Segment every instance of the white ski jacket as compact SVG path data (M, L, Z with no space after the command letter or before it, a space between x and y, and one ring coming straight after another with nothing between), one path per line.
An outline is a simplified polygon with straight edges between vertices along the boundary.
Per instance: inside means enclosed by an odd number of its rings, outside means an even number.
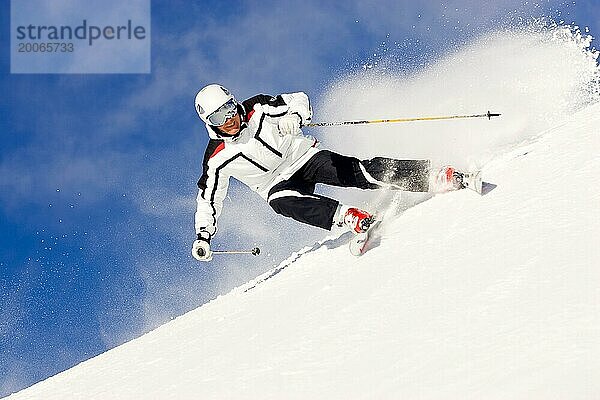
M270 189L276 184L290 177L318 152L316 139L300 135L281 135L278 128L278 119L287 114L296 114L300 116L302 126L311 121L312 113L308 97L304 92L282 94L275 97L266 95L257 95L243 102L238 108L242 120L241 131L235 136L221 135L217 128L206 125L210 139L204 156L203 173L198 182L197 209L195 215L195 232L209 239L216 233L218 219L221 213L224 199L227 193L230 177L234 177L246 185L266 200Z

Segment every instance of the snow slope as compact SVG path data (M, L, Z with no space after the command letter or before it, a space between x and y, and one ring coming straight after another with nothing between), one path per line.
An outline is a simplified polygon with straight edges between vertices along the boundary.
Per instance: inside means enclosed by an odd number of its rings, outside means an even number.
M13 400L32 399L291 399L406 398L417 399L591 399L600 397L600 190L600 103L583 109L537 137L496 155L484 168L485 178L498 186L483 198L467 190L432 197L385 221L380 242L360 259L348 254L344 237L331 239L293 256L273 271L145 335L9 397ZM409 195L401 195L400 204L412 201Z

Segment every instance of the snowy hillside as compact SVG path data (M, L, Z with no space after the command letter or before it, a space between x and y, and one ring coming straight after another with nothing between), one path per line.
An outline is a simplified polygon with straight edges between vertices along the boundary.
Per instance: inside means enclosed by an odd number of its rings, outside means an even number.
M349 256L344 238L327 240L300 255L295 255L271 272L143 336L8 398L12 399L244 399L372 398L451 399L588 399L600 397L600 212L600 103L585 108L535 138L504 150L484 165L485 180L498 186L483 198L468 190L433 197L387 220L377 245L361 258ZM399 210L415 199L402 194Z

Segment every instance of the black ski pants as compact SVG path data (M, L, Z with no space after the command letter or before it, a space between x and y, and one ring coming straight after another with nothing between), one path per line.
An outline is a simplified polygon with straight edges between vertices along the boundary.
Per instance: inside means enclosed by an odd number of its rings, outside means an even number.
M292 218L300 222L330 230L339 202L335 200L315 193L315 187L317 183L341 187L353 187L363 189L391 188L401 190L420 192L428 192L430 162L426 160L401 160L379 157L361 161L354 157L345 156L326 150L321 150L315 155L289 179L277 184L269 191L268 200L269 205L279 214Z

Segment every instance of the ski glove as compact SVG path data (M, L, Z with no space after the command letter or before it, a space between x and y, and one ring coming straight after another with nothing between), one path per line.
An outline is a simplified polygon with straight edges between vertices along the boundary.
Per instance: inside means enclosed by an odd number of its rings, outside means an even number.
M207 262L212 260L212 252L210 249L210 242L209 244L210 239L204 238L202 234L198 234L198 239L193 242L192 251L192 256L199 261L205 261Z
M296 113L285 114L279 121L278 124L279 132L281 136L288 135L299 135L303 133L300 128L301 124L301 117Z

